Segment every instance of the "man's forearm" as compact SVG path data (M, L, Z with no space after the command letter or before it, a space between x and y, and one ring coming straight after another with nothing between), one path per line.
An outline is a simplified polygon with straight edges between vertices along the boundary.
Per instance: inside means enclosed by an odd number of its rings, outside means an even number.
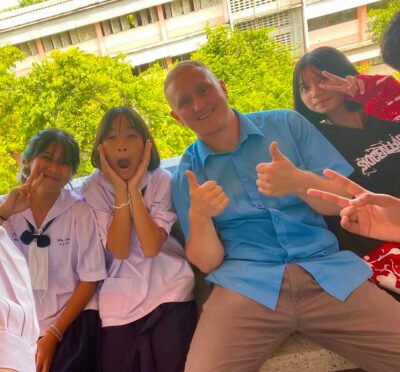
M209 217L203 217L189 212L189 237L186 246L186 253L188 260L200 269L203 273L209 273L218 267L222 263L224 256L224 248L219 238L211 218Z

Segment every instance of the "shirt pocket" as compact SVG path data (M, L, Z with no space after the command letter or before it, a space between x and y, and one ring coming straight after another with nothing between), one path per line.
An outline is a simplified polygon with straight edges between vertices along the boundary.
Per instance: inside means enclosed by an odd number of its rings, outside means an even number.
M25 315L22 307L18 304L11 301L8 301L0 297L0 331L7 331L13 334L18 336L22 336L23 332L23 325L25 321Z
M147 286L142 283L139 286L137 280L130 278L106 278L104 281L99 294L99 308L100 316L102 319L110 317L123 318L130 313L142 303L147 294Z

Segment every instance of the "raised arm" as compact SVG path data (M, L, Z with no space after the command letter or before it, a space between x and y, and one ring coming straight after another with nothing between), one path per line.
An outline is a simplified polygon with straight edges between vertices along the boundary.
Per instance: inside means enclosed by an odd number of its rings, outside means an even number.
M132 224L127 183L119 177L109 164L106 158L103 146L99 145L99 151L102 173L110 182L115 190L114 211L112 221L107 232L107 248L116 259L125 259L129 257L130 253L131 232Z
M258 178L256 182L260 193L267 196L283 196L289 194L293 194L299 197L317 212L326 215L334 215L339 214L340 210L336 203L331 202L330 200L318 199L307 194L308 188L313 188L322 190L341 195L348 195L336 183L329 179L321 177L309 171L302 170L298 168L285 156L281 153L276 142L272 142L270 146L270 153L272 158L271 162L258 164L256 168Z
M140 183L147 169L150 159L151 149L151 145L150 141L147 141L144 152L143 157L133 178L128 181L128 186L131 204L131 211L136 231L144 257L155 257L160 251L163 243L167 237L167 232L161 227L156 224L152 218L144 202L140 188Z
M203 272L208 273L214 270L222 263L224 256L224 248L215 228L212 218L222 213L228 204L229 200L223 191L222 187L218 185L215 181L208 181L200 185L197 181L195 174L187 169L186 174L188 179L190 198L189 221L189 237L186 246L186 252L188 260L198 267Z

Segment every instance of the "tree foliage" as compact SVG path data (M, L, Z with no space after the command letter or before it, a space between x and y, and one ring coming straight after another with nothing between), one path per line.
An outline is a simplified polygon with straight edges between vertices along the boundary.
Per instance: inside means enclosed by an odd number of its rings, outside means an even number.
M242 31L235 30L231 31L229 27L219 26L214 29L207 29L208 41L200 49L192 54L192 59L201 61L215 73L217 77L223 80L227 86L229 95L229 100L232 106L242 111L247 112L277 108L292 107L292 77L294 66L294 57L288 48L276 42L269 34L272 30L262 29Z
M378 42L382 39L384 32L388 26L390 21L396 13L400 11L400 0L391 0L387 2L386 7L379 9L372 9L368 12L368 16L371 20L369 22L369 27L372 32L372 37L373 41Z
M48 1L46 0L18 0L18 2L21 7L25 7L31 5L32 5L43 2Z
M138 76L132 75L132 68L121 55L114 58L96 56L74 48L64 51L52 51L40 64L35 63L27 76L15 77L14 64L23 58L22 52L16 48L7 46L0 49L0 155L3 160L0 170L0 194L6 193L16 182L17 169L13 157L15 153L22 152L30 138L41 129L55 127L69 131L76 137L81 148L82 160L78 175L86 175L91 172L90 153L96 129L105 111L109 108L125 104L134 107L145 119L154 137L162 158L180 155L196 136L184 126L173 120L169 113L170 109L163 93L163 85L167 71L157 64ZM232 106L244 112L274 108L292 107L291 82L294 60L289 50L269 37L268 30L232 31L224 26L207 30L208 42L193 54L192 58L203 62L211 68L217 76L225 81L229 92L229 99Z

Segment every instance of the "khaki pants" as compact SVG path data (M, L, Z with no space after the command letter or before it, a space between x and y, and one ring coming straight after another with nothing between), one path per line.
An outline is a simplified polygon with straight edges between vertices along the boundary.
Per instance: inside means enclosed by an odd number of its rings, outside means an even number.
M288 265L285 271L277 307L274 311L237 293L219 286L215 286L203 309L189 352L185 368L185 372L243 372L258 371L266 360L286 337L295 331L300 331L320 345L341 355L367 371L400 371L400 303L371 282L366 282L352 293L344 303L323 291L309 274L298 265Z

